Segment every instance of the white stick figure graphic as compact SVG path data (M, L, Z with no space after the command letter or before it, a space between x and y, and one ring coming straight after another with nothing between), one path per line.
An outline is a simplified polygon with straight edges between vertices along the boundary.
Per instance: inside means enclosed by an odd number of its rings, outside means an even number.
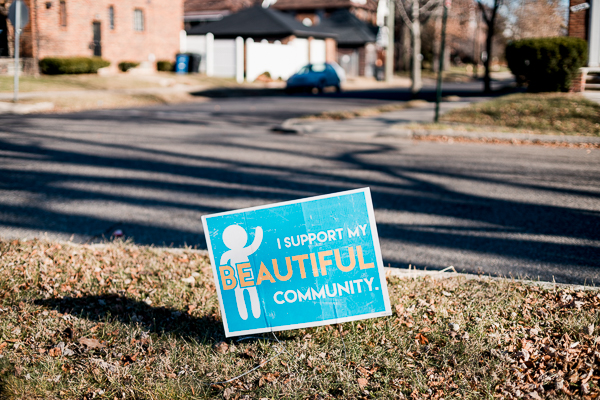
M241 289L236 264L247 262L249 261L249 256L258 250L263 238L263 231L261 227L256 227L254 240L250 246L245 247L248 239L248 235L244 228L238 225L229 225L223 232L222 238L224 243L230 250L225 252L222 256L220 265L224 265L229 262L234 271L238 284L234 291L239 314L243 320L247 320L248 316L248 312L244 298L244 290L247 290L250 296L252 313L255 318L259 318L261 314L259 299L256 287L254 286ZM251 279L255 279L252 275Z

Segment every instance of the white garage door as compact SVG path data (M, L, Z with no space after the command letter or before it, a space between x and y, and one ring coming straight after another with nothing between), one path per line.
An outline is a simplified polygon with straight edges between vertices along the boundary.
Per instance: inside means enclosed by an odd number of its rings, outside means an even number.
M324 40L319 40L315 39L310 42L310 63L315 64L325 63L326 59L326 45Z
M214 39L214 76L227 77L236 77L236 45L234 39Z

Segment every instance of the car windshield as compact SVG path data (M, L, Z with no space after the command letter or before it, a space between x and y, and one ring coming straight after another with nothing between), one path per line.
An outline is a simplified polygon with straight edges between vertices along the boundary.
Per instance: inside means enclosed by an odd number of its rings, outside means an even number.
M325 64L315 64L313 65L309 65L302 67L298 73L296 74L301 75L307 74L311 72L322 72L325 70L326 66Z

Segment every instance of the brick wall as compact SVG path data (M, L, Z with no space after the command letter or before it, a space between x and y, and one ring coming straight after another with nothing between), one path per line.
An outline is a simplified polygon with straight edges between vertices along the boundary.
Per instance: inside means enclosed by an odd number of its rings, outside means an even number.
M589 40L589 9L587 10L581 11L574 13L569 10L568 36L580 38L585 40ZM592 0L570 0L570 7L573 6L584 3L587 1L589 2Z
M179 50L179 37L183 24L183 0L66 0L67 26L61 26L59 15L60 0L25 0L31 12L31 24L24 30L23 41L23 49L26 54L40 59L51 56L65 57L74 56L93 56L93 22L100 22L102 57L110 61L114 66L122 61L133 61L138 62L149 61L153 54L155 60L173 60L175 55ZM144 31L134 31L134 9L142 10L144 17ZM109 6L114 6L114 29L110 30L109 17Z
M326 62L337 62L337 43L335 39L331 38L327 38L325 39L326 49Z

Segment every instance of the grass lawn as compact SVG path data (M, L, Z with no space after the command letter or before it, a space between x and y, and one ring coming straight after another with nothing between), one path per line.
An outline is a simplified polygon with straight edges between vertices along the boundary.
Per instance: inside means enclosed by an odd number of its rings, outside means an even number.
M77 90L112 90L152 88L172 86L176 84L218 86L233 86L238 84L232 79L216 78L198 74L182 75L166 72L159 72L151 75L139 75L123 73L106 76L102 76L95 74L67 75L42 75L38 77L30 76L21 76L19 86L20 92L72 91ZM12 92L14 89L13 76L0 76L0 92Z
M277 333L280 344L270 335L240 341L225 340L209 261L203 254L189 250L163 250L117 242L95 247L72 244L17 240L0 242L0 398L17 399L123 399L223 398L236 399L410 398L415 399L572 398L592 399L599 396L600 340L596 326L600 312L600 298L597 291L576 292L567 289L549 290L509 281L450 279L388 279L393 312L391 317ZM231 383L210 385L236 376L262 363L260 368Z
M440 117L442 122L476 125L490 127L503 127L512 128L533 133L600 136L600 105L577 94L557 93L547 93L543 94L516 94L504 96L490 101L474 104L466 108L456 109Z

